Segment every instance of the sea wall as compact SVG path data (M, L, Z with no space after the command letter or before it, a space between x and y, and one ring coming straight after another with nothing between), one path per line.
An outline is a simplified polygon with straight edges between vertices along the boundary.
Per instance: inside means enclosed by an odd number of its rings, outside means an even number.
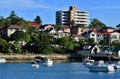
M38 56L44 58L49 58L53 60L68 60L69 56L70 55L64 54L56 54L50 55L36 54L20 54L8 55L0 54L0 58L4 58L8 61L16 62L19 61L30 61L34 59L36 59L34 58Z

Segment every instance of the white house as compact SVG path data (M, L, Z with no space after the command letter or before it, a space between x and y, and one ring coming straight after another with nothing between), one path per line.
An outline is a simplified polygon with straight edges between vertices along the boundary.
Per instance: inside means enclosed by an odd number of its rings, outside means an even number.
M101 41L102 39L103 41L103 34L99 32L95 31L89 31L86 35L85 37L86 39L87 40L91 38L93 38L96 43L97 41L97 43Z
M25 33L25 29L24 28L17 25L10 25L7 29L6 31L8 32L6 33L8 37L9 36L15 32L15 31L19 30L20 31L24 31Z
M120 33L116 32L112 32L114 33L110 33L110 39L111 43L115 41L116 42L120 42Z

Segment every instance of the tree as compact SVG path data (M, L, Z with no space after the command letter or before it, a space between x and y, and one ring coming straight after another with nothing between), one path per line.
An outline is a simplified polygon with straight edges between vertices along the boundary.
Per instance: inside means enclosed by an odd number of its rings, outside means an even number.
M41 25L42 25L42 21L40 17L41 16L36 16L36 18L34 20L35 22Z
M48 34L41 32L43 33L37 34L35 33L33 34L31 39L33 39L29 42L28 42L25 48L29 51L32 52L40 53L44 53L46 51L49 51L49 54L51 50L50 50L47 48L51 46L53 37ZM46 49L47 50L45 50L45 49Z
M18 42L23 41L27 42L30 41L30 35L22 31L15 31L10 37L11 40Z
M119 29L120 29L120 25L119 23L116 27Z
M73 20L71 20L70 24L71 26L75 26L75 21Z
M7 19L11 21L11 25L12 23L13 25L17 23L19 19L20 18L16 15L14 11L11 11L10 15Z
M39 34L37 33L39 33L39 29L36 27L29 27L27 31L30 35L31 35L35 33Z
M73 41L70 37L63 37L59 39L58 42L59 45L62 46L63 50L68 50L66 51L73 50L74 46Z
M93 38L89 38L87 41L88 44L95 44L95 40Z
M102 45L106 45L107 43L108 42L104 39L100 41L99 44Z
M95 18L93 19L91 19L91 21L89 25L90 28L94 28L99 29L103 27L106 27L106 25L99 20Z

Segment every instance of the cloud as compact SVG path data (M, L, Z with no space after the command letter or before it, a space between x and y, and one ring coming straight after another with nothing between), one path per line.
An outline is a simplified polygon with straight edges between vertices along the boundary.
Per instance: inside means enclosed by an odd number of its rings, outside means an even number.
M1 0L0 3L1 7L0 8L3 9L11 9L9 8L13 9L11 8L20 9L22 8L23 9L38 8L45 9L53 8L42 4L36 0Z
M106 9L120 9L120 5L116 5L114 6L105 6L93 7L88 10L93 10Z

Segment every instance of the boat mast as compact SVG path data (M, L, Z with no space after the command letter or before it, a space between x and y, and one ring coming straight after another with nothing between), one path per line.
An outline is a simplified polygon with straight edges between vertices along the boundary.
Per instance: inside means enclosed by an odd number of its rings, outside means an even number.
M110 35L109 33L109 41L107 42L109 42L108 46L108 50L109 62L110 64L110 57L111 53L110 50L110 41L111 43L110 38L111 40Z

